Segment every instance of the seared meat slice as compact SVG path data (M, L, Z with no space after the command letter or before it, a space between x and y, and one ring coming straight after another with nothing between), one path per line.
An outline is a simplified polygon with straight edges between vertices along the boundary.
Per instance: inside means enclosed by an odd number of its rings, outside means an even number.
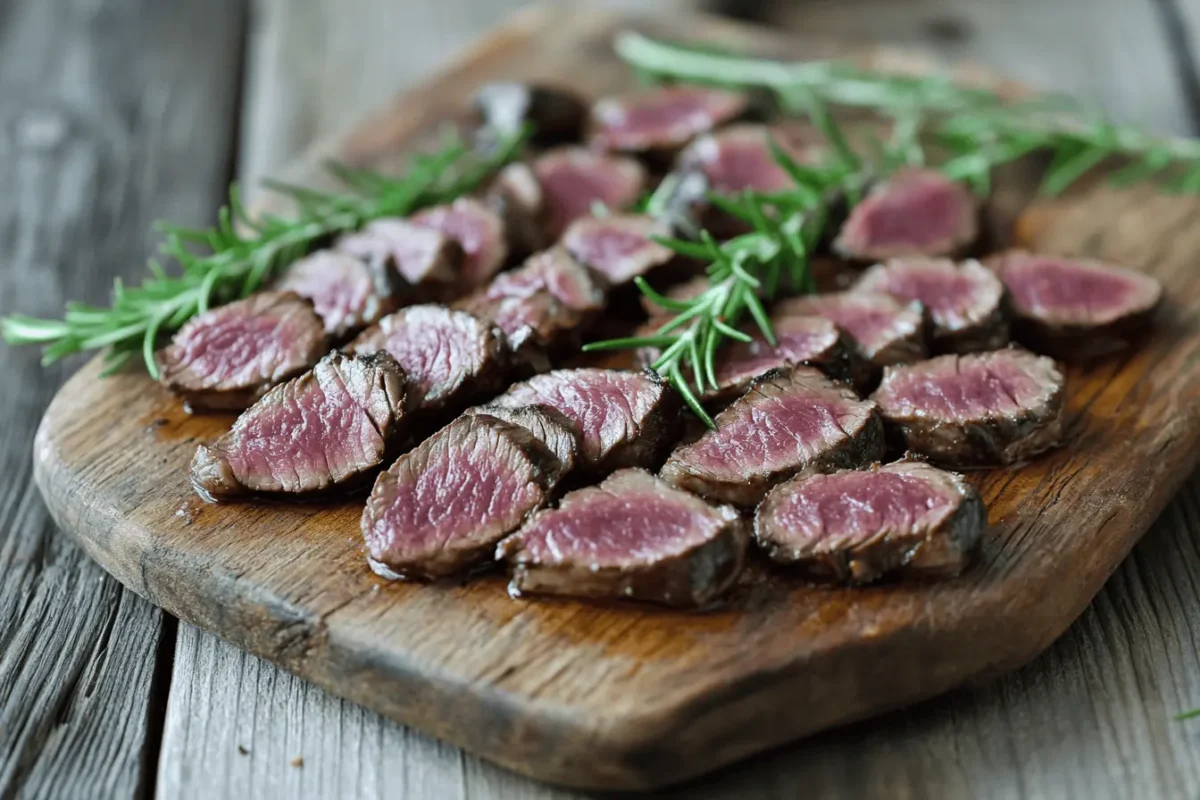
M899 462L863 471L841 471L831 474L803 475L773 489L756 511L754 538L774 561L797 568L812 579L867 583L894 571L906 576L934 577L951 576L961 572L977 547L988 519L978 492L961 476L918 462Z
M876 367L924 359L926 354L923 307L917 301L902 301L888 294L860 291L811 295L781 300L774 308L774 314L793 315L815 314L829 319L847 334L859 355Z
M248 494L306 494L326 491L334 487L353 488L381 466L402 428L405 400L403 371L393 358L385 353L368 356L351 356L335 351L322 358L310 372L274 388L238 418L231 430L209 446L199 446L191 465L190 478L197 493L209 500L222 500Z
M381 268L390 267L408 284L421 290L421 294L442 293L453 289L463 258L463 251L456 241L441 232L417 225L407 219L385 218L372 221L359 231L340 237L335 246L338 251L360 258Z
M488 187L483 201L502 218L513 257L522 257L543 249L547 244L543 220L545 209L545 200L541 185L531 166L522 162L514 162L501 169Z
M1136 271L1095 261L1038 255L1021 251L1010 251L990 258L988 263L998 274L1008 290L1014 315L1014 329L1017 339L1029 347L1065 360L1086 360L1122 350L1149 328L1162 297L1162 286L1156 279Z
M973 352L999 348L1008 343L1010 331L1006 313L1004 287L993 273L972 259L959 263L943 259L895 259L868 269L855 286L853 291L889 294L902 300L921 302L931 323L931 349L935 352Z
M680 163L698 167L706 175L712 191L732 195L748 190L763 193L776 193L794 188L795 182L775 158L769 143L772 139L799 163L812 163L822 150L822 138L812 135L812 129L790 125L772 126L757 124L735 124L697 138L680 156Z
M506 263L509 253L505 224L499 213L475 198L461 197L446 205L436 206L422 211L411 218L412 224L437 231L457 242L465 255L455 280L456 294L463 294L469 289L485 285Z
M699 135L744 115L750 104L747 94L720 89L696 86L673 85L641 90L599 100L592 107L590 144L599 149L624 152L675 151Z
M739 514L729 506L713 507L638 468L618 471L598 486L581 489L568 494L556 509L539 511L520 530L500 543L496 557L511 564L510 595L547 594L594 598L635 599L679 607L698 607L712 603L734 582L742 567L747 539Z
M246 299L216 308L192 318L174 336L171 343L155 355L161 382L196 410L242 410L249 406L272 386L309 369L329 350L324 323L314 310L312 304L293 292L260 292Z
M545 200L547 236L552 240L557 240L569 224L580 217L591 215L596 205L601 204L613 211L620 211L635 205L647 187L648 176L644 167L632 158L597 153L578 147L567 147L549 151L534 162L534 169L541 185Z
M748 391L715 418L716 429L706 431L697 441L680 446L671 454L660 474L668 482L712 500L753 508L773 486L804 471L823 471L859 467L881 459L884 449L883 426L874 403L860 400L851 389L834 383L813 368L799 367L767 373L754 381Z
M502 387L509 369L507 345L502 333L492 325L470 314L434 305L411 306L385 318L376 326L365 332L352 343L351 350L361 354L386 351L398 361L407 375L408 409L418 411L462 407L473 399L490 395Z
M951 180L936 170L908 168L897 172L872 188L865 199L852 209L833 245L838 254L853 260L871 262L906 256L955 256L971 245L978 236L979 202L967 187Z
M560 473L564 476L572 471L578 462L581 444L579 434L570 419L552 407L544 405L506 406L493 404L467 409L466 414L484 414L524 428L545 445L558 459L561 465Z
M1008 349L964 356L950 355L915 364L886 368L882 384L873 396L887 422L897 427L908 448L944 465L962 467L1003 466L1019 464L1061 443L1063 432L1064 377L1053 360L1016 349Z
M458 306L490 321L503 331L517 360L533 365L535 369L549 369L547 354L563 350L577 341L586 328L604 308L605 293L589 272L560 246L531 256L522 267L496 276L487 288L462 301Z
M401 287L396 275L388 266L378 262L368 262L345 253L333 250L321 250L291 264L276 281L273 288L279 291L292 291L311 301L317 314L323 319L326 331L332 338L339 341L375 322L398 307L401 297Z
M542 404L557 410L570 420L581 438L582 466L595 473L605 473L622 467L653 466L673 440L680 421L681 400L675 392L654 373L584 368L556 370L515 385L492 402L498 406L515 406Z
M379 477L364 509L361 525L372 568L383 577L429 579L449 576L490 558L498 541L521 525L531 512L543 504L560 476L562 465L546 447L524 428L482 414L462 416L405 455Z
M484 84L475 95L475 105L486 127L491 130L504 134L515 134L525 122L532 124L532 140L540 145L574 142L581 140L589 108L583 99L569 89L548 85L499 81Z
M580 262L601 274L609 285L618 286L670 263L675 257L674 251L654 241L651 236L667 236L670 232L666 226L647 216L630 214L623 214L604 217L583 217L572 223L565 233L562 242L568 251Z

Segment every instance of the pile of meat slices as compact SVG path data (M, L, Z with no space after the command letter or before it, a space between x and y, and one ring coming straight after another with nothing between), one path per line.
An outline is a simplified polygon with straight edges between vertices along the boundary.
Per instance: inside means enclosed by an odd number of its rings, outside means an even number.
M930 170L906 169L876 183L842 223L832 246L855 280L840 292L783 298L770 308L778 342L731 343L718 354L717 388L703 398L715 415L716 429L684 431L681 397L650 371L560 367L636 276L651 276L666 294L686 298L704 287L696 269L650 238L696 226L735 232L739 224L705 202L703 189L780 191L789 183L767 146L770 135L799 160L819 159L824 144L802 125L750 123L747 97L717 89L671 87L602 100L589 108L572 94L506 83L483 90L479 103L489 136L530 120L537 126L539 151L503 170L481 193L401 219L380 219L295 263L268 290L195 317L158 356L163 382L196 409L242 409L230 432L198 449L190 473L197 493L220 502L261 495L308 496L372 486L360 524L372 569L388 578L441 579L500 562L511 572L511 593L638 599L685 608L712 604L737 580L752 542L781 568L818 580L860 583L886 576L954 576L967 565L988 521L980 496L954 469L1015 466L1063 442L1064 375L1055 359L1094 358L1128 347L1148 328L1162 295L1157 282L1135 271L1107 264L1010 251L982 260L962 259L976 242L980 208L971 192ZM680 190L657 219L630 212L665 163Z

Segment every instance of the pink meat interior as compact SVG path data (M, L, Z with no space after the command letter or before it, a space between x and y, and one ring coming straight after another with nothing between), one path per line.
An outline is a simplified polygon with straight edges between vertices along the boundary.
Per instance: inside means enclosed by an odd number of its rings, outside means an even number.
M386 318L380 323L379 333L356 348L361 352L383 349L392 355L404 369L407 379L410 407L439 400L461 384L463 377L478 370L486 359L485 344L480 323L469 315L431 306L415 306Z
M225 307L195 318L176 335L172 347L179 366L210 385L251 386L271 377L279 371L288 372L301 365L291 352L297 339L291 314L245 314L237 307Z
M767 129L756 126L736 126L735 128L699 139L690 149L690 154L700 163L713 191L731 194L747 190L769 193L782 191L793 186L792 179L776 160L769 147Z
M322 318L327 332L333 333L361 318L374 294L374 283L368 267L357 258L348 254L327 250L318 252L293 264L276 285L276 289L293 291L311 301L317 314Z
M863 250L886 249L910 249L919 253L953 240L960 232L965 215L963 189L952 181L936 174L924 171L914 171L899 176L872 193L854 209L847 224L854 247Z
M959 268L954 262L944 260L903 259L891 262L884 268L874 267L858 286L866 291L881 291L906 300L919 302L925 306L934 322L944 327L953 328L964 327L976 321L984 305L990 310L992 296L1000 293L998 281L985 269L972 261Z
M724 387L738 384L774 368L803 363L819 357L837 343L839 335L835 325L825 318L814 316L795 316L773 320L777 346L771 347L757 331L755 341L748 343L736 342L728 345L720 351L715 366L717 382Z
M438 276L431 275L431 270L438 265L438 257L445 246L445 237L441 232L415 225L409 221L398 219L381 219L373 222L357 233L340 238L337 245L337 250L365 259L378 258L391 259L402 277L411 284L416 285Z
M880 349L899 337L911 335L920 325L920 312L898 303L885 295L841 293L841 294L803 298L796 305L797 309L825 317L852 336L869 353Z
M1050 367L1048 363L1033 356L1019 357L1011 353L1000 353L995 356L969 357L948 356L890 372L875 397L889 412L914 413L949 419L974 419L1018 413L1045 400Z
M468 198L460 198L449 205L437 206L426 210L411 218L414 224L439 231L460 244L465 256L461 271L462 281L469 286L481 286L498 271L507 255L507 248L503 223L499 216L478 201Z
M661 235L666 232L650 218L635 216L617 216L606 218L584 218L576 221L568 230L564 238L564 245L577 259L603 274L614 284L624 283L645 272L649 267L666 262L672 255L671 251L651 239L651 235Z
M1002 276L1017 309L1026 314L1048 317L1060 322L1086 324L1101 324L1112 321L1130 312L1147 308L1157 300L1158 286L1145 276L1125 270L1049 257L1030 256L1006 261Z
M595 204L600 203L613 210L620 210L635 204L642 190L645 177L636 163L617 157L608 157L577 150L548 155L534 163L545 197L548 231L552 238L559 237L570 223L579 218L591 214Z
M600 146L614 149L643 147L683 142L738 113L744 104L743 96L726 91L692 86L678 86L665 88L597 103L594 112L600 127L594 139Z

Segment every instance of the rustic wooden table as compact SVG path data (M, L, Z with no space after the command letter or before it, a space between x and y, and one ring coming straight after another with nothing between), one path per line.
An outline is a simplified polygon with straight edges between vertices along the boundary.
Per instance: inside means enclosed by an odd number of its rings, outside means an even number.
M259 0L6 0L0 11L0 174L7 191L0 207L0 311L55 315L65 298L103 300L114 276L136 277L155 244L151 221L208 222L233 176L248 182L273 172L314 140L339 131L513 10L521 0ZM280 797L545 798L575 795L531 783L338 699L171 618L119 586L55 531L31 482L29 454L36 424L50 396L80 361L43 370L34 351L0 348L0 461L7 479L0 487L0 797ZM678 797L1087 797L1200 797L1200 722L1175 722L1172 714L1200 703L1200 480L1195 476L1072 629L1034 664L1004 679L784 748L675 791ZM724 4L735 12L816 34L921 46L949 59L968 58L1025 80L1091 97L1120 118L1166 132L1200 135L1200 0L812 0ZM694 6L692 0L659 1L659 11Z

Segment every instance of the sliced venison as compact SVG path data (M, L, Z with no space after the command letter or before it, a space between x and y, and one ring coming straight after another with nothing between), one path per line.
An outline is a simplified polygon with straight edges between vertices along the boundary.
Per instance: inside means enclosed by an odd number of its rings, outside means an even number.
M958 263L944 259L906 258L893 260L871 267L854 286L854 291L889 294L902 300L919 302L925 308L930 324L930 349L937 353L955 352L962 353L996 349L1008 343L1010 334L1004 287L994 273L973 259Z
M749 95L722 89L696 86L674 85L641 90L599 100L592 106L590 143L594 147L605 150L641 153L653 151L673 153L697 135L711 130L744 114L750 105Z
M884 451L883 426L874 402L860 400L850 388L832 382L820 372L807 366L769 372L752 382L748 391L715 418L716 429L706 431L698 440L680 446L670 456L660 474L667 482L713 501L751 507L758 503L773 486L804 471L825 471L862 466L881 459Z
M433 579L453 575L490 558L498 541L521 525L531 513L545 502L561 474L562 463L525 428L482 414L462 416L403 456L377 479L363 514L361 526L372 569L385 578Z
M906 168L874 185L865 198L851 210L833 245L839 255L856 261L873 262L892 258L917 256L936 257L957 255L971 245L979 234L979 202L968 188L931 169Z
M407 379L408 408L414 412L461 408L474 399L490 395L503 386L510 367L506 340L501 331L489 323L471 314L435 305L418 305L409 307L386 317L355 340L350 347L353 351L362 354L385 351L395 358L405 371Z
M1149 328L1162 298L1162 286L1155 278L1133 270L1092 260L1046 256L1020 251L1010 251L988 260L1008 290L1014 317L1013 325L1016 338L1028 347L1065 360L1084 360L1110 354L1125 349Z
M582 138L588 114L588 106L580 96L567 88L543 84L501 81L484 84L475 95L475 105L487 129L506 135L516 134L525 123L532 126L531 140L540 145L576 142Z
M315 312L311 303L294 292L267 291L199 314L183 325L167 346L155 355L162 384L197 410L241 410L247 408L273 386L309 369L329 350L324 321Z
M494 404L503 406L546 405L558 411L570 420L581 439L582 466L594 473L604 473L625 467L650 467L655 465L674 438L680 422L681 399L666 383L653 373L583 368L555 370L515 385L494 400Z
M1064 377L1052 359L1014 348L991 352L966 355L947 355L920 363L886 368L882 383L873 396L886 422L895 427L909 449L935 462L953 467L1015 466L1060 444L1063 434Z
M572 223L563 236L562 245L580 262L602 275L610 286L620 286L674 261L675 252L653 240L652 236L666 236L671 232L665 224L643 215L619 214L600 217L583 217Z
M864 584L892 572L915 577L946 577L959 574L970 561L988 521L980 495L963 477L920 462L899 462L866 470L848 470L829 474L803 475L774 488L757 509L754 527L755 540L775 562L792 567L813 579Z
M819 315L830 320L849 336L855 349L862 358L878 367L924 359L927 355L923 307L919 302L900 300L888 294L864 291L819 294L786 299L776 304L773 313L785 315Z
M574 423L563 414L552 407L544 405L510 406L491 404L467 409L466 414L483 414L524 428L540 441L554 454L561 464L560 474L564 476L574 470L580 458L581 440Z
M514 596L541 594L594 598L633 599L680 607L698 607L710 604L732 585L742 568L747 538L739 513L729 506L713 507L692 495L674 488L642 469L626 469L615 473L598 486L578 490L565 496L557 508L537 512L520 530L500 543L496 557L509 563L512 573L509 591Z
M442 232L418 225L408 220L396 218L384 218L372 221L359 231L341 237L335 244L335 249L366 261L376 269L393 271L401 277L410 289L407 294L410 298L429 299L444 297L455 293L458 272L465 256L458 242Z
M749 190L766 194L781 192L794 188L795 182L776 158L771 147L772 140L797 162L808 163L815 161L821 151L821 139L811 133L811 129L787 125L735 124L698 137L680 156L680 164L698 168L705 175L712 190L722 194L733 195Z
M395 274L388 266L377 261L369 261L335 250L321 250L291 264L276 281L273 288L278 291L292 291L311 301L317 314L323 319L326 331L334 340L340 341L374 323L398 307L401 300L401 288Z
M545 213L545 197L540 183L532 167L524 162L514 162L502 168L488 186L484 196L485 203L503 219L512 257L523 257L544 248L547 244L543 218Z
M461 197L448 204L425 209L411 218L412 224L437 231L458 243L464 255L455 279L456 293L461 294L472 288L485 285L505 264L510 254L505 223L499 213L475 198Z
M597 204L602 205L613 211L620 211L634 206L648 186L647 170L633 158L597 153L578 147L566 147L549 151L534 162L534 169L542 188L545 204L547 236L556 241L575 219L592 214Z
M199 447L191 464L190 479L197 493L209 500L223 500L249 494L297 495L325 492L336 487L351 488L360 484L382 464L402 432L405 403L405 372L388 353L356 357L335 351L322 358L312 370L273 389L238 418L231 430L211 445Z

